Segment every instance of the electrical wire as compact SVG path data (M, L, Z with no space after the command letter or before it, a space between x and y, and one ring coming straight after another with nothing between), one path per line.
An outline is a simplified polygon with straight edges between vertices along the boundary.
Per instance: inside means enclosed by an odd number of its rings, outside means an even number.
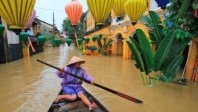
M64 11L53 9L48 8L36 7L36 9L46 10L56 12L64 12Z

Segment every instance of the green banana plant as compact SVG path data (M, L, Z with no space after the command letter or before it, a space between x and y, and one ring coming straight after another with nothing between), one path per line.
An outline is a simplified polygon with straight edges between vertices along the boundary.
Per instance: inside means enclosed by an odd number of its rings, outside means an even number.
M98 37L96 39L98 46L98 51L102 53L103 55L107 55L107 48L111 45L112 45L113 40L111 38L103 37L104 36L100 33L101 34L97 34L99 35L94 37Z
M136 40L132 37L128 37L131 39L127 41L127 43L134 57L134 59L136 63L136 68L137 68L146 75L146 80L145 82L144 74L142 75L144 83L145 84L150 84L151 82L150 75L153 72L157 74L154 74L154 83L158 82L159 79L166 82L169 82L173 80L178 72L181 64L184 58L182 54L189 41L189 40L184 41L179 39L176 37L177 33L178 32L173 29L166 30L165 26L163 26L160 18L157 14L157 13L153 11L149 11L149 13L150 17L142 17L142 21L148 26L149 30L149 39L140 28L136 30L137 40ZM156 46L156 50L155 48L153 52L151 46L152 44Z
M150 83L150 73L152 72L153 62L154 61L153 58L153 53L151 45L147 37L144 32L140 29L136 29L137 40L132 37L130 37L130 40L127 40L127 43L134 56L134 58L136 62L136 68L140 69L141 73L144 73L145 73L146 77L144 77L144 74L141 74L142 76L143 81L145 85L150 85L151 81Z

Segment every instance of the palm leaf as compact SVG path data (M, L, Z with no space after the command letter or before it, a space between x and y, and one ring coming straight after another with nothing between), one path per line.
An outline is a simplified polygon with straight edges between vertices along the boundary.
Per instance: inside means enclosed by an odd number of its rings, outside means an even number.
M101 49L103 46L100 38L98 36L97 41L98 45Z
M103 46L106 51L107 47L111 45L113 41L110 37L109 39L105 45Z
M127 41L126 41L134 57L134 59L136 63L135 65L137 69L138 68L141 72L145 72L143 60L141 56L141 52L140 49L138 49L137 45L138 47L136 40L134 38L130 38L130 42L129 40Z
M145 70L147 74L150 73L153 66L153 52L149 41L145 34L141 29L137 29L136 32L138 41L142 51L142 57L144 61L145 66Z
M160 70L160 69L165 61L170 50L171 46L172 45L175 38L173 32L174 31L169 31L168 33L164 38L160 44L158 48L154 57L154 63L153 70L157 71Z
M162 23L160 18L157 14L157 13L153 11L149 11L149 14L151 18L154 28L153 31L155 35L157 43L157 46L160 44L163 36L163 28Z
M186 47L188 43L188 41L182 41L178 42L179 41L175 42L174 43L171 48L169 52L168 57L166 61L163 65L162 70L161 68L162 71L169 70L166 68L169 68L170 64L175 57L176 57L176 58L180 56L178 55L181 55Z
M142 16L140 19L140 21L142 21L146 27L147 27L152 30L154 27L152 23L151 17L150 19L148 16Z

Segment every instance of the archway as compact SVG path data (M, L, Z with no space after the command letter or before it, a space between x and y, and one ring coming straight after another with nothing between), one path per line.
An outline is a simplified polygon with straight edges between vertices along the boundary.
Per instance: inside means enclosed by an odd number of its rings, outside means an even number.
M116 42L116 49L117 47L116 51L116 55L122 56L123 54L123 40L122 42L123 38L121 34L122 33L117 33L119 34L116 34L115 38Z

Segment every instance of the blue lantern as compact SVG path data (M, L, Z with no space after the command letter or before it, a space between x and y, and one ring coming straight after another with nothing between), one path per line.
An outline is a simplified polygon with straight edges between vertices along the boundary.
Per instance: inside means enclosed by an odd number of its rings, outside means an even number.
M165 9L167 4L171 1L169 0L155 0L157 3L160 8L161 6L161 9Z

